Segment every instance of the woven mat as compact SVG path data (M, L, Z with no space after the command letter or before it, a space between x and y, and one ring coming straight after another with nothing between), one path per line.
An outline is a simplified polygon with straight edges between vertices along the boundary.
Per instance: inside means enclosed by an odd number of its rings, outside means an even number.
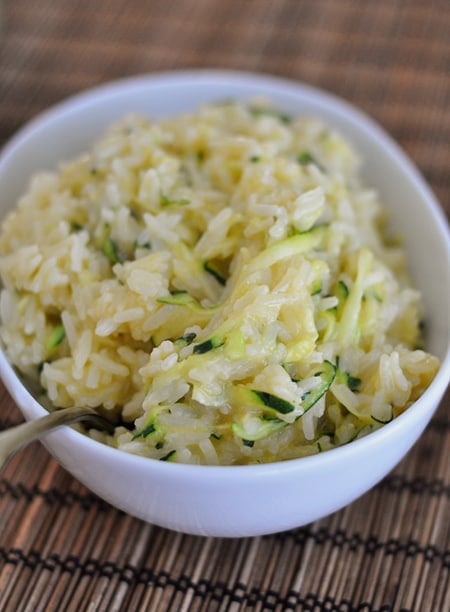
M243 539L216 539L185 536L146 524L110 507L72 479L37 442L15 456L0 474L0 611L39 610L338 610L447 612L450 608L449 574L450 558L449 394L419 442L400 465L374 489L340 512L303 528L271 536ZM308 82L347 98L377 119L407 150L433 188L446 212L450 214L450 9L447 0L379 0L372 2L345 0L99 0L92 2L70 0L6 0L1 11L0 65L0 145L37 112L82 89L122 76L185 67L223 67L267 72ZM20 413L0 386L0 430L20 421Z

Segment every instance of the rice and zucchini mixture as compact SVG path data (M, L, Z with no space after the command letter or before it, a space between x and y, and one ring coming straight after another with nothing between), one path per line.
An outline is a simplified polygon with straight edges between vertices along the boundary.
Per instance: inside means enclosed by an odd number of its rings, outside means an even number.
M111 127L89 152L59 166L58 172L37 174L15 210L4 221L0 238L1 306L1 338L10 359L24 375L38 380L49 402L56 407L92 405L115 417L118 423L114 437L91 430L90 435L126 451L159 459L186 463L241 464L282 460L321 452L367 434L398 416L426 389L438 369L438 360L421 349L421 298L408 282L401 247L384 233L385 215L376 193L360 183L358 158L350 144L319 119L286 117L264 101L238 102L228 101L204 106L189 114L155 120L132 115Z

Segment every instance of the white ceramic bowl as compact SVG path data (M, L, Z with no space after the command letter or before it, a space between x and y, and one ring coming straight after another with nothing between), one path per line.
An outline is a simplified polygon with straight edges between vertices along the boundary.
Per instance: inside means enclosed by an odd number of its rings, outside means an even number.
M145 112L152 115L169 114L193 108L203 101L265 94L287 113L320 115L353 142L365 160L363 171L367 182L377 188L390 210L392 222L404 235L413 280L424 296L428 328L427 347L442 359L442 367L429 389L408 411L381 429L348 445L316 456L265 465L222 467L181 465L139 457L107 447L67 427L46 435L45 445L63 466L90 489L112 504L135 516L158 525L193 534L220 536L249 536L279 531L303 525L338 510L371 488L397 464L416 441L429 421L448 384L450 372L449 312L450 274L450 242L447 222L438 204L413 165L382 129L360 112L343 101L308 86L267 76L223 71L187 71L131 78L97 88L72 98L41 115L26 126L6 145L0 157L0 216L13 207L19 195L26 189L29 176L38 170L47 169L87 148L112 121L131 111ZM4 356L0 352L0 374L26 419L36 419L46 412L21 383Z

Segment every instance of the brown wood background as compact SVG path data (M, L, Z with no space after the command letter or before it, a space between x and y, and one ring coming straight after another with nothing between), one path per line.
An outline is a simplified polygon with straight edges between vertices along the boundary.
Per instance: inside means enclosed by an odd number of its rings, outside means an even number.
M446 612L450 610L449 574L450 548L449 399L447 395L421 439L404 461L376 488L340 512L305 527L277 535L244 539L214 539L180 535L136 520L102 502L68 475L37 442L15 456L0 474L0 611L69 610L203 610L419 611ZM449 215L450 211L450 3L446 0L96 0L6 0L3 4L0 43L0 146L34 114L82 89L123 76L187 67L218 67L265 72L304 81L343 96L377 119L413 158ZM21 421L21 416L0 385L0 429Z

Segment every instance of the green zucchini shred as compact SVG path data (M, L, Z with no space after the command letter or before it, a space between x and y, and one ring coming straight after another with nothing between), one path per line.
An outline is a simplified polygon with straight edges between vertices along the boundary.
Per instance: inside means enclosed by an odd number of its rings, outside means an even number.
M299 153L296 158L298 163L303 166L306 166L310 164L313 164L323 172L325 172L325 169L321 163L317 159L310 151L305 150Z
M264 415L259 418L259 428L252 432L247 431L244 426L237 422L233 422L232 427L233 433L243 440L252 441L256 441L265 438L282 429L286 426L286 422L276 418L269 419Z
M290 115L271 108L254 105L249 107L249 111L254 117L267 116L273 117L279 119L282 123L287 124L291 123L292 119Z
M262 415L259 419L259 428L250 433L242 424L235 422L232 425L232 431L239 437L244 440L254 441L265 438L280 430L288 425L286 421L272 416ZM303 404L304 412L296 420L302 417L329 389L336 375L336 366L327 359L322 365L322 369L315 374L321 377L322 383L314 389L304 394L303 398ZM251 390L252 394L257 397L260 402L264 404L265 408L274 411L285 414L292 411L294 407L291 403L271 394L259 391Z
M216 280L220 285L225 286L226 284L226 278L209 263L211 262L205 261L203 264L203 269L216 279Z
M149 242L141 243L137 240L135 240L134 243L134 248L135 250L139 248L142 249L152 250L151 249L151 243Z
M352 375L347 371L341 369L339 364L341 359L337 355L336 360L336 382L347 385L350 390L355 393L359 392L362 381L360 378Z
M198 303L192 295L186 291L180 290L171 291L169 296L161 297L157 298L157 302L173 305L182 305L182 306L191 304L195 303L196 304Z
M303 151L297 155L297 161L302 165L307 165L311 163L313 163L317 164L315 158L309 151L305 150L306 151Z
M57 324L50 333L47 339L45 347L47 351L50 351L57 347L62 342L66 335L66 333L63 324Z
M295 234L271 245L254 257L253 260L244 267L244 273L249 274L268 267L299 254L307 253L319 247L325 234L325 226L317 226L307 231Z
M372 298L376 301L381 304L384 301L382 296L376 290L372 290L370 291L365 293L363 297L364 297L364 299Z
M362 300L364 292L364 279L370 271L372 267L373 257L373 253L367 249L362 248L359 253L358 257L356 275L351 288L343 303L342 312L340 313L339 322L336 331L336 340L343 346L350 346L358 343L360 336L361 330L359 322L362 305Z
M110 234L110 226L105 223L103 240L100 246L100 249L105 257L107 257L112 266L117 263L121 263L122 259L119 254L117 246Z
M189 292L182 290L174 290L176 291L171 291L169 296L165 296L156 298L156 301L162 303L170 305L179 306L185 306L189 308L196 313L204 315L213 310L217 308L217 306L202 306Z
M209 339L194 346L193 351L194 354L203 354L221 346L225 343L222 340L218 338L213 337Z
M339 301L345 300L348 296L349 294L349 290L347 285L344 281L340 280L339 279L337 286L337 291L336 291Z
M153 421L152 422L145 426L135 434L133 435L132 440L134 440L140 437L146 438L156 431L156 427Z
M188 205L190 202L190 200L184 198L178 199L172 199L168 198L165 194L161 193L160 194L160 203L162 207L164 207L176 205Z
M314 286L312 288L310 295L312 296L319 295L321 292L323 287L321 281Z
M384 425L389 423L393 420L394 416L393 417L393 412L391 409L391 414L390 418L385 420L376 418L372 415L371 414L371 419L377 423Z
M335 365L326 359L323 364L323 369L315 374L315 376L320 376L322 381L320 385L304 394L302 399L302 403L304 410L303 415L314 406L317 402L329 389L335 378L337 369Z
M361 386L362 381L360 378L356 377L353 376L348 373L347 374L347 384L350 390L354 392L355 393L359 392L360 384Z
M158 460L162 461L170 461L174 456L176 452L175 448L174 450L172 450Z
M252 392L264 405L282 414L287 414L291 412L295 409L294 405L286 400L270 393L253 389Z
M193 332L189 333L187 333L180 337L175 340L175 344L180 345L188 345L192 343L196 337L197 334Z

